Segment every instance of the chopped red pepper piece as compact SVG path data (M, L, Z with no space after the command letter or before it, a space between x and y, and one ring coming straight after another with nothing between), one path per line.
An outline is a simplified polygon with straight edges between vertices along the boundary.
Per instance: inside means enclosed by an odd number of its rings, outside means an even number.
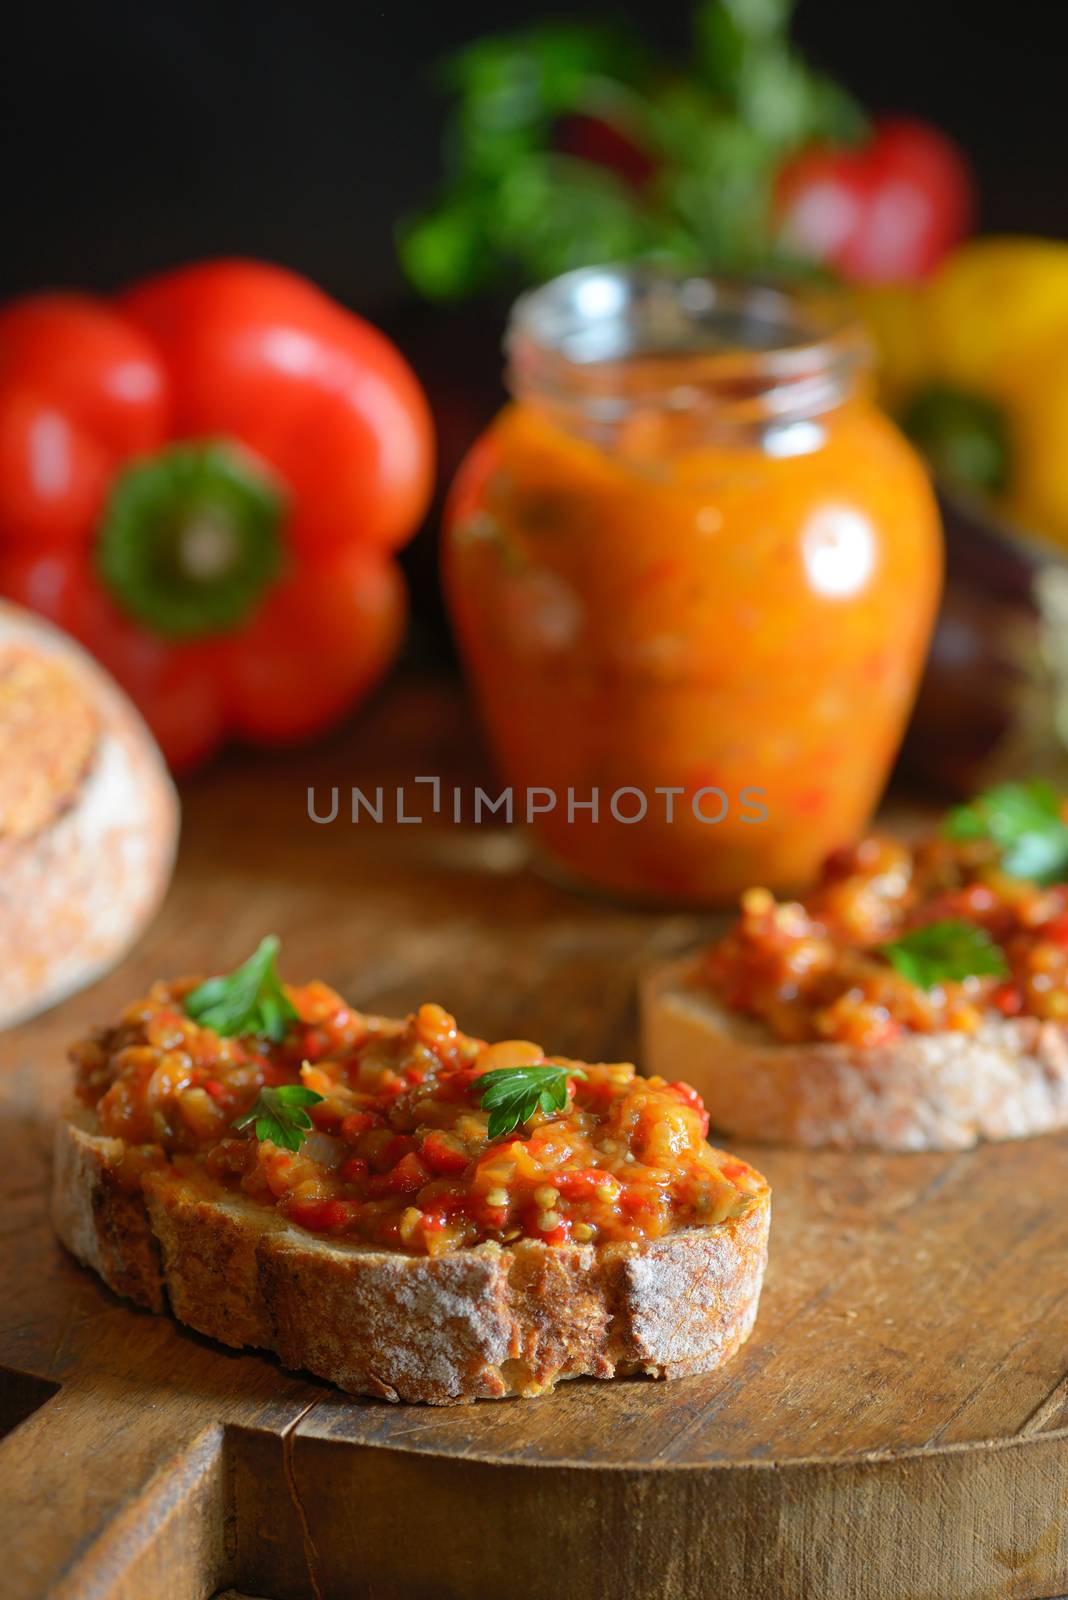
M294 1223L311 1231L320 1232L332 1232L344 1230L352 1213L352 1208L348 1203L338 1200L291 1200L286 1207L287 1214Z
M993 1007L1006 1017L1018 1016L1024 1010L1024 1000L1022 992L1016 984L1006 983L997 988L992 995L991 1000Z
M407 1153L396 1166L385 1175L385 1180L394 1192L413 1193L424 1187L431 1179L432 1173L414 1152Z
M386 1170L395 1166L408 1154L414 1151L416 1147L416 1141L411 1136L397 1133L385 1148L380 1157L375 1163L379 1170Z
M554 1176L553 1183L562 1197L571 1200L581 1200L589 1198L598 1188L606 1183L607 1175L603 1170L595 1169L573 1171L561 1171Z
M707 1137L710 1119L700 1095L696 1089L684 1082L679 1081L668 1085L669 1091L675 1094L681 1101L692 1109L698 1114L701 1125L701 1138Z
M442 1134L437 1132L432 1132L424 1139L421 1149L422 1158L433 1171L445 1175L457 1175L465 1171L469 1163L469 1159L465 1151Z
M356 1112L348 1115L342 1120L340 1131L341 1136L350 1141L354 1140L362 1133L380 1124L380 1118L373 1113L367 1112Z

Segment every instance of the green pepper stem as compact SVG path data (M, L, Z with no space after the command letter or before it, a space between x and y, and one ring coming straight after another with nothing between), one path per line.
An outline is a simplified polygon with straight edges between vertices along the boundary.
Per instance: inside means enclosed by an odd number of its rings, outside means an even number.
M114 482L98 533L95 562L103 582L126 613L156 633L175 639L230 632L250 615L282 570L284 494L267 467L243 448L225 441L179 442L127 466Z

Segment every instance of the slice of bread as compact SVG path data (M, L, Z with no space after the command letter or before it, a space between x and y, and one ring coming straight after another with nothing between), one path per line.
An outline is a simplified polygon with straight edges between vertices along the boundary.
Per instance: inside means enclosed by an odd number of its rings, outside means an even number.
M353 1393L438 1404L544 1393L565 1377L641 1374L668 1378L713 1370L735 1353L753 1327L766 1259L771 1203L767 1189L743 1198L736 1215L709 1227L694 1227L639 1244L552 1246L530 1239L506 1248L493 1243L421 1257L312 1234L282 1219L275 1209L198 1177L182 1178L171 1169L148 1176L133 1190L118 1181L123 1142L100 1134L93 1112L77 1111L60 1120L57 1132L53 1212L56 1229L66 1246L116 1292L158 1312L169 1306L179 1320L227 1345L273 1349L286 1367L306 1369Z
M886 1045L866 1047L829 1042L783 1043L762 1023L729 1010L698 978L698 958L691 956L652 970L640 990L643 1070L672 1080L683 1074L702 1096L714 1130L738 1138L812 1147L869 1147L905 1151L962 1149L979 1141L1029 1137L1068 1127L1068 1027L1031 1017L1007 1019L993 1012L976 1032L905 1033Z

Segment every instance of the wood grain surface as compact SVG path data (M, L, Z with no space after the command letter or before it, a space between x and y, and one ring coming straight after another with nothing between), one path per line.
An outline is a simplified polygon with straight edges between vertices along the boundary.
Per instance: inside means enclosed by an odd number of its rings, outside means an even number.
M1068 1583L1068 1138L1051 1138L943 1156L813 1154L745 1147L775 1190L771 1256L760 1316L750 1344L721 1374L666 1384L573 1382L540 1400L433 1409L354 1400L255 1353L233 1353L116 1299L53 1242L46 1204L52 1114L67 1085L66 1045L159 975L230 967L268 930L281 934L286 975L324 978L361 1006L395 1013L436 998L482 1036L524 1036L580 1058L625 1059L634 1052L636 973L708 932L708 919L628 910L568 895L530 871L523 838L490 826L350 824L347 791L439 773L447 784L486 781L461 701L450 689L402 683L347 735L311 756L234 758L187 787L180 871L164 911L136 953L113 976L36 1023L0 1037L4 1196L0 1316L0 1596L12 1600L199 1600L227 1587L274 1600L521 1596L541 1600L684 1600L727 1593L762 1600L940 1600L1061 1595ZM342 789L338 821L318 826L307 817L308 785L323 806L333 783Z

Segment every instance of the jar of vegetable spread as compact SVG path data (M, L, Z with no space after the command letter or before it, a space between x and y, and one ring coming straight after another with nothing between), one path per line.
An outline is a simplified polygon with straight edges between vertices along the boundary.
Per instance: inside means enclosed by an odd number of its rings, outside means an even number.
M817 296L638 268L590 268L567 274L517 301L507 336L510 402L467 457L452 493L444 552L446 590L453 621L517 818L531 821L548 855L575 879L645 900L715 904L754 884L789 890L811 882L827 852L856 838L881 793L917 686L940 589L941 543L932 491L912 448L868 397L866 345L858 329Z

